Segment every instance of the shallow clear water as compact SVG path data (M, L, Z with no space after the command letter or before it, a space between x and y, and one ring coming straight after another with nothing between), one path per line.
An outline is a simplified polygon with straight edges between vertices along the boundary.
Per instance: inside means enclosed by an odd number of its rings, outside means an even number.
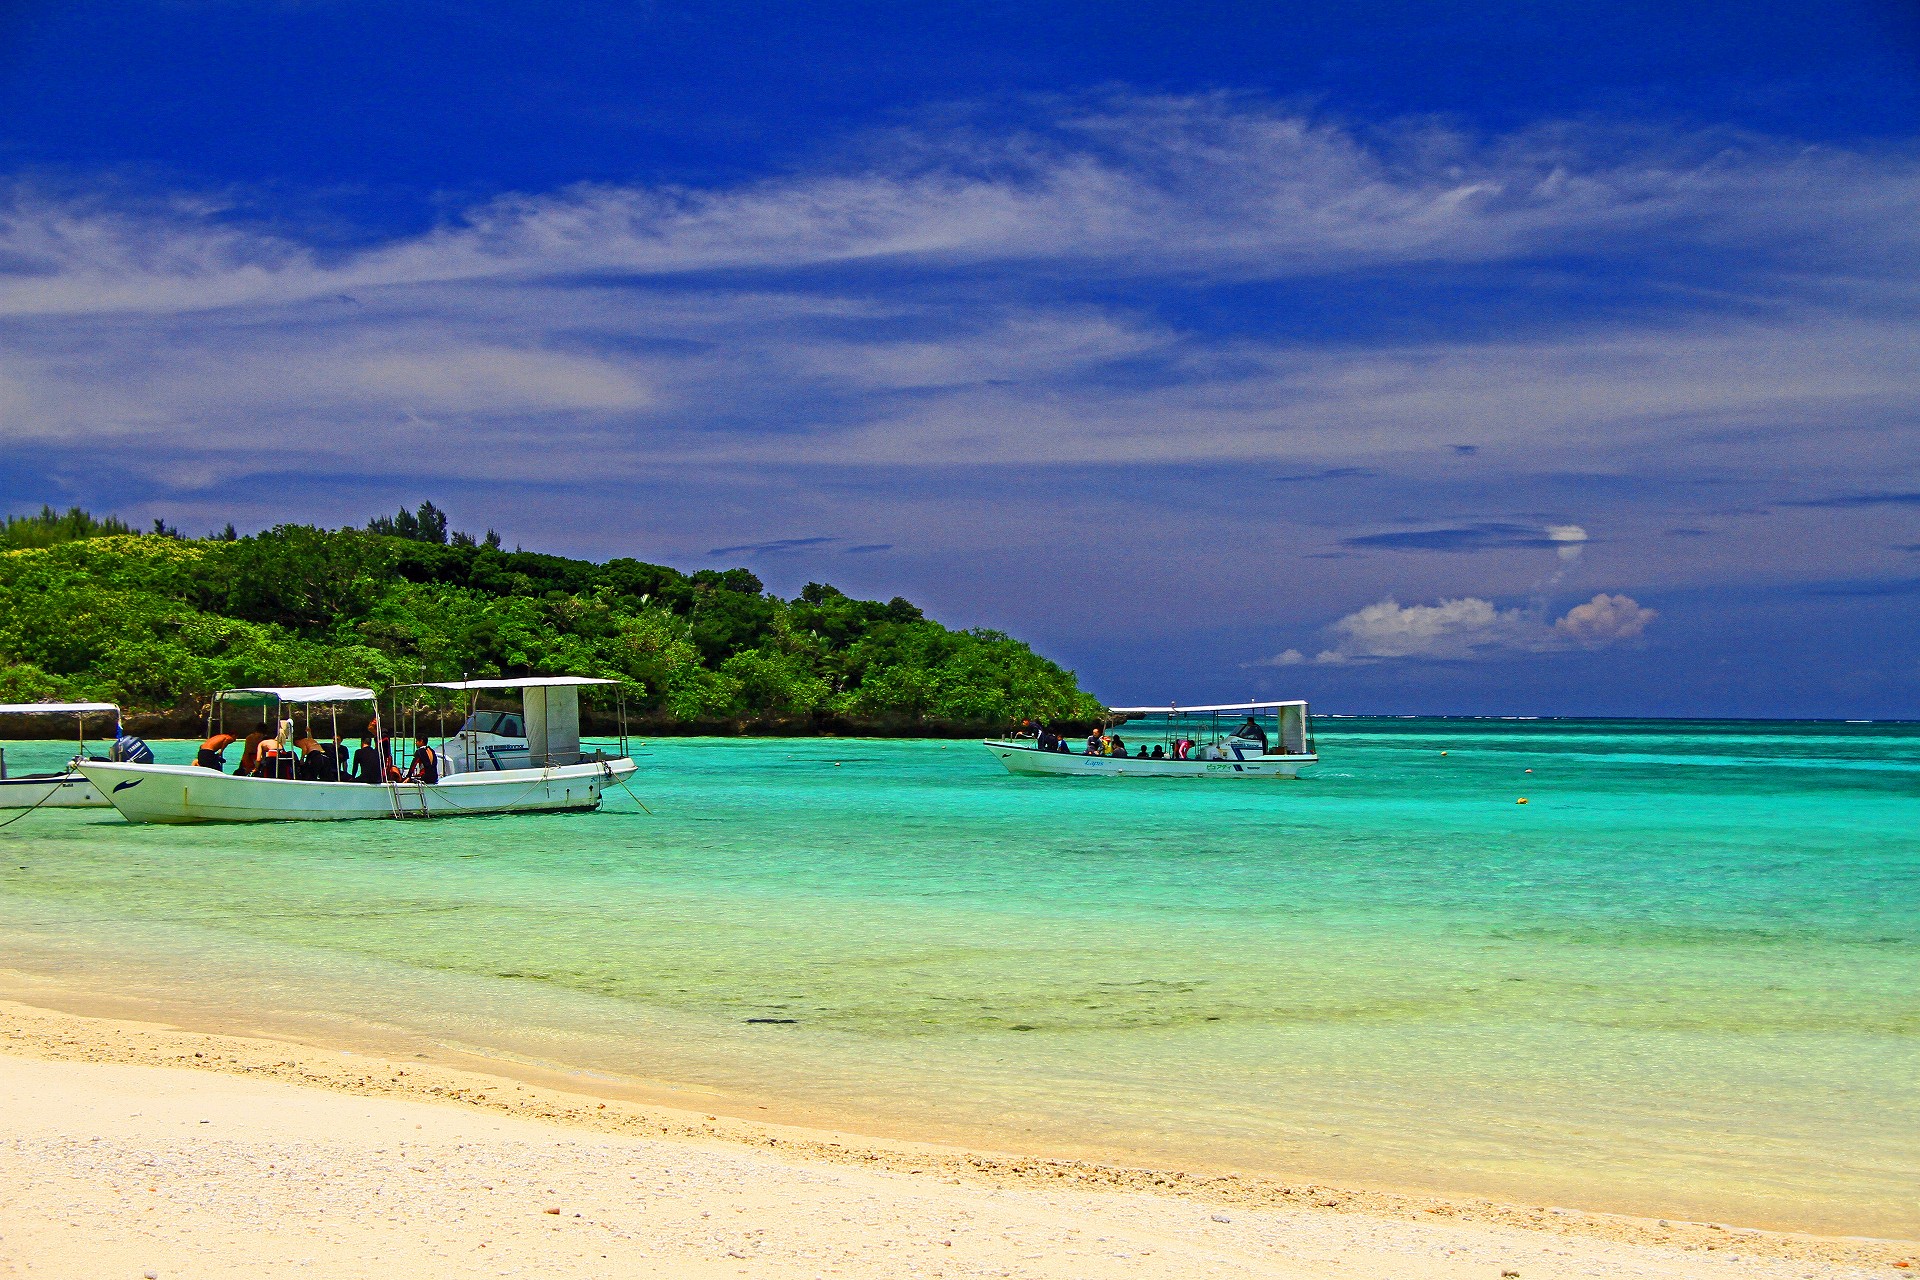
M129 992L267 1026L323 1015L509 1057L661 1081L814 1119L1019 1147L1837 1231L1920 1234L1920 726L1646 722L1318 721L1323 764L1297 783L1013 779L976 743L684 739L648 744L635 785L651 816L623 796L599 814L413 822L141 829L100 811L40 812L0 833L0 962L23 974ZM63 744L8 744L12 771L58 764ZM190 759L191 744L165 743L162 759Z

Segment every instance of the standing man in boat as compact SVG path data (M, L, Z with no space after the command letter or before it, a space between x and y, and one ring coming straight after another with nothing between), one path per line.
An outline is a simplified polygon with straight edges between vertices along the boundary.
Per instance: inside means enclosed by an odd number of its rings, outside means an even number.
M1249 754L1265 755L1268 751L1269 739L1264 729L1259 724L1256 716L1250 714L1243 725L1236 729L1227 744L1234 752L1236 758L1243 758ZM1257 754L1250 749L1257 743L1259 749Z
M233 735L222 732L209 736L200 746L196 762L199 766L224 773L224 750L238 739Z

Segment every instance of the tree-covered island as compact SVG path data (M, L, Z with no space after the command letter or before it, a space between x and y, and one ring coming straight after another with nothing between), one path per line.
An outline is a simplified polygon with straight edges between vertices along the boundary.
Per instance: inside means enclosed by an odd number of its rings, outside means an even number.
M621 680L637 724L653 731L977 734L1023 716L1086 722L1102 712L1069 672L998 631L949 631L903 598L868 602L813 582L791 601L770 594L746 568L687 572L626 557L599 563L503 548L491 531L483 539L448 530L446 517L430 503L354 530L286 524L258 534L186 538L161 522L147 532L77 509L8 518L0 528L0 702L93 698L118 702L156 729L197 724L213 691L236 685L336 683L371 685L549 672L604 676Z

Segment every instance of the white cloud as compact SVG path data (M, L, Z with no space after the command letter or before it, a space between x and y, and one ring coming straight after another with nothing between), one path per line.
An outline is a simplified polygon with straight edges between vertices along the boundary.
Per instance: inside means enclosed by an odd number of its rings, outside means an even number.
M1657 613L1626 596L1602 593L1549 623L1538 608L1501 608L1488 599L1471 596L1404 606L1390 597L1346 615L1328 627L1336 642L1314 659L1323 664L1407 658L1466 660L1515 651L1541 652L1566 647L1569 642L1587 648L1599 648L1640 637Z
M1565 525L1547 525L1545 531L1549 540L1558 544L1557 553L1562 562L1572 562L1580 557L1584 545L1588 540L1588 535L1584 528L1578 525L1569 524Z
M371 353L343 363L340 372L350 385L376 401L403 407L418 403L436 412L497 414L637 409L647 406L653 398L643 381L617 363L588 356L510 348L457 346Z
M0 315L98 314L120 310L175 311L324 299L359 290L482 281L509 283L589 273L640 277L849 264L1080 262L1111 276L1170 274L1266 280L1383 263L1488 262L1561 249L1608 253L1653 230L1668 239L1858 268L1864 257L1910 262L1920 236L1908 214L1920 191L1920 159L1901 153L1859 154L1729 133L1624 133L1559 124L1485 140L1427 125L1357 131L1235 97L1114 98L1053 107L1054 115L993 137L967 130L893 131L835 170L711 190L594 184L500 197L424 234L337 255L244 225L236 209L206 198L171 198L131 207L16 188L0 210Z
M1520 609L1500 610L1490 601L1476 597L1451 598L1432 605L1419 604L1404 606L1389 597L1342 617L1328 629L1339 639L1329 652L1341 660L1360 658L1467 658L1488 647L1509 644L1527 629L1528 615Z
M1300 650L1293 648L1289 648L1271 657L1248 664L1250 666L1262 666L1285 667L1303 664L1308 660Z
M627 486L694 474L760 519L764 490L811 496L834 475L864 502L936 467L968 468L970 509L926 536L1039 544L1111 537L1069 510L1111 480L1129 487L1117 502L1158 511L1128 534L1128 556L1193 559L1221 517L1222 498L1178 488L1181 479L1236 471L1233 524L1252 554L1291 555L1413 509L1527 526L1602 507L1538 493L1573 476L1611 485L1605 516L1609 571L1639 582L1666 570L1631 550L1634 485L1697 477L1714 504L1763 502L1789 476L1806 492L1843 491L1908 468L1920 379L1920 327L1913 323L1920 157L1897 149L1853 153L1743 137L1546 126L1488 139L1422 126L1360 131L1236 98L1109 99L1050 104L1019 130L905 129L830 167L708 191L599 184L503 197L422 233L350 250L247 223L248 207L203 199L72 197L22 185L0 195L0 444L11 464L86 478L108 457L128 486L219 482L271 470L359 483L402 452L411 488L520 481ZM1513 326L1404 324L1437 263L1455 280L1526 294ZM1290 313L1293 283L1345 271L1357 282L1336 339ZM1266 468L1366 471L1366 480L1262 490ZM1403 594L1494 597L1503 582L1395 579ZM1604 259L1604 305L1584 307L1561 266ZM1565 568L1594 553L1581 525L1546 526ZM1469 651L1498 641L1456 617L1435 641ZM1302 567L1314 591L1338 586L1331 560ZM1335 657L1393 642L1385 633L1330 644Z
M1658 613L1623 594L1598 593L1590 601L1574 607L1554 623L1555 631L1584 646L1597 647L1639 637Z

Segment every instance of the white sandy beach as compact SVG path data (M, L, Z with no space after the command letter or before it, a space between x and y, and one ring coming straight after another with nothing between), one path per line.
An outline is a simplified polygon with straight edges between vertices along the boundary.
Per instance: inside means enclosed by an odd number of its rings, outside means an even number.
M726 1121L426 1065L391 1063L339 1051L91 1018L0 1004L0 1275L75 1277L572 1275L577 1276L1488 1277L1892 1276L1915 1258L1911 1246L1749 1232L1706 1224L1646 1222L1533 1207L1462 1203L994 1156Z

